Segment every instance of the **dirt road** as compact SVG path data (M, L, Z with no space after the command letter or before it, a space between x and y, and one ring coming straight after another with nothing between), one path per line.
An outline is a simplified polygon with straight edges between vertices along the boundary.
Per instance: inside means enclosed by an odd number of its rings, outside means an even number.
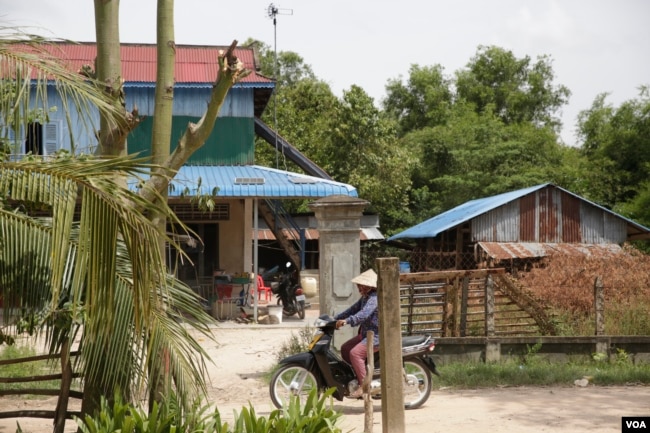
M568 387L545 388L512 388L469 390L434 389L430 399L422 408L405 412L406 431L410 433L458 432L469 433L503 432L510 433L564 432L568 433L621 432L621 416L650 416L650 387L639 386L619 387ZM285 319L281 325L245 325L225 321L214 328L216 343L204 338L202 343L215 362L210 366L209 395L211 402L218 406L224 419L232 419L233 410L239 411L251 401L259 416L268 416L272 408L264 375L270 370L276 359L275 353L279 347L313 320L313 312L304 321ZM335 401L335 408L344 414L340 425L344 431L362 432L364 424L363 400ZM29 400L13 398L0 398L0 410L11 410L16 408L53 409L56 400ZM51 420L19 419L24 432L51 432ZM381 401L374 403L374 433L382 433ZM0 420L0 433L16 432L16 420ZM75 431L73 422L68 422L69 431Z
M468 390L434 389L429 400L422 408L405 412L406 431L410 433L458 432L471 433L502 432L506 433L561 432L572 433L603 432L621 432L621 416L650 416L650 387L639 386L621 387L578 387L568 386L547 388L511 388ZM211 351L216 366L212 375L211 397L224 416L231 416L233 410L238 410L250 400L259 415L267 416L273 408L268 395L268 386L262 378L275 362L274 350L290 338L292 332L297 335L302 324L285 319L282 325L269 325L256 330L243 325L225 324L216 331L218 346ZM335 401L335 408L344 414L341 425L345 431L363 432L364 423L364 408L362 400L346 400L342 402ZM374 433L382 433L381 401L374 403Z

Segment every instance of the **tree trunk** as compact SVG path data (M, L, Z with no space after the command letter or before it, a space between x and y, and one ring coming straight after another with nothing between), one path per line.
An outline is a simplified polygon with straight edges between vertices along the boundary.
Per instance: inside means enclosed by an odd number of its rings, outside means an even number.
M124 99L121 74L121 59L119 29L119 0L94 0L97 53L95 71L98 81L104 84L104 90L110 97L114 106L124 112ZM126 133L120 132L119 125L125 125L126 114L123 119L112 119L100 115L99 146L97 150L98 155L116 156L126 154ZM100 396L105 393L98 377L90 377L84 376L84 396L81 409L82 416L95 413L100 408ZM105 359L110 356L110 351L106 349ZM107 398L112 401L113 395L108 394Z
M66 416L68 407L71 384L73 377L72 365L70 359L70 344L69 340L66 340L61 349L61 356L60 361L62 373L60 392L55 412L54 427L54 433L64 433L65 429Z
M100 116L100 129L98 154L103 155L117 156L126 154L126 139L127 129L125 105L122 83L120 43L119 30L119 0L94 0L96 39L97 45L96 72L97 78L104 86L104 90L112 99L113 105L125 112L125 117L121 119L109 119L104 116Z
M157 13L157 70L152 138L152 161L154 165L163 164L169 157L170 152L173 111L175 51L174 28L174 0L158 0ZM150 411L154 402L161 402L168 393L171 381L168 360L169 354L163 350L155 359L163 361L150 364L151 385L150 390L149 403ZM162 213L154 212L151 216L151 220L158 225L162 232L166 231L166 217ZM158 244L159 253L164 260L166 243L161 237ZM163 176L167 175L162 168L152 168L152 177L159 173ZM159 200L167 200L167 187L160 191Z
M140 191L140 195L151 203L157 200L166 200L166 193L169 180L194 152L202 146L212 131L218 114L228 92L234 84L249 73L233 53L238 41L233 42L227 51L218 56L219 70L205 114L197 124L190 124L175 151L170 156L171 125L173 97L175 52L173 20L173 0L158 0L158 69L154 123L152 138L152 158L160 167L159 173L164 171L167 176L152 175ZM117 119L101 117L98 154L108 156L122 155L127 153L126 136L138 123L137 106L131 114L126 112L124 92L122 85L119 28L119 0L94 0L97 50L96 75L106 91L113 99L115 106L122 108L124 116ZM100 398L103 394L110 402L113 398L111 391L103 388L99 378L84 377L84 399L82 405L82 414L92 414L99 406ZM152 366L151 387L158 387L158 374L165 372L166 358L155 355L151 357L158 362L158 366ZM105 374L131 375L130 367L126 365L123 371L115 372L106 367ZM100 364L111 357L107 349L103 359L93 361ZM164 240L155 247L164 252ZM152 397L158 395L161 388L154 392L150 387ZM161 226L166 220L159 218ZM132 202L124 205L136 206ZM127 395L130 390L122 389ZM117 383L129 383L122 380ZM168 374L165 380L169 381Z

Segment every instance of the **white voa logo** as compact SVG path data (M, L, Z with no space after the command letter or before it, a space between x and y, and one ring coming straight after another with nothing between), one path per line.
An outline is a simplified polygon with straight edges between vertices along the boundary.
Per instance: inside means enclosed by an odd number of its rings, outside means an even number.
M627 428L638 429L647 429L645 421L641 421L633 420L632 421L628 420L626 422L625 420L626 426Z

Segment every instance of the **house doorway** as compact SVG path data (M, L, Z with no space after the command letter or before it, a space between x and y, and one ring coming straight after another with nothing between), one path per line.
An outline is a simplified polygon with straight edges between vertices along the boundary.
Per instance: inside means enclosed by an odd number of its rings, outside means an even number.
M191 286L199 285L207 280L211 280L214 270L218 269L219 263L219 224L215 223L203 223L201 224L188 224L188 227L196 233L202 242L198 242L195 244L181 243L181 247L190 260L188 260L171 247L168 255L168 265L172 271L175 271L176 277Z

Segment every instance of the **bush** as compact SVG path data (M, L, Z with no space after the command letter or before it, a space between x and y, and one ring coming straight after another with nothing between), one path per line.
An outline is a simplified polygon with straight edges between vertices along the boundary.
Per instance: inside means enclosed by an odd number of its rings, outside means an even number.
M306 326L305 328L301 329L298 335L297 335L292 332L290 339L282 344L276 353L276 358L278 362L287 357L288 356L306 351L309 344L312 340L314 331L310 326Z
M173 397L162 405L155 403L152 411L148 414L140 409L123 402L117 392L112 406L102 397L100 412L94 417L86 416L83 420L75 418L80 431L84 433L113 433L122 432L145 433L278 433L300 432L305 433L340 433L341 429L336 425L341 415L335 411L327 404L334 389L330 389L319 397L316 390L312 390L303 408L298 398L294 398L287 407L272 411L268 419L262 416L258 417L253 407L243 407L240 413L235 412L233 424L223 423L218 409L211 410L209 406L201 405L197 403L193 409L185 412L177 405Z

